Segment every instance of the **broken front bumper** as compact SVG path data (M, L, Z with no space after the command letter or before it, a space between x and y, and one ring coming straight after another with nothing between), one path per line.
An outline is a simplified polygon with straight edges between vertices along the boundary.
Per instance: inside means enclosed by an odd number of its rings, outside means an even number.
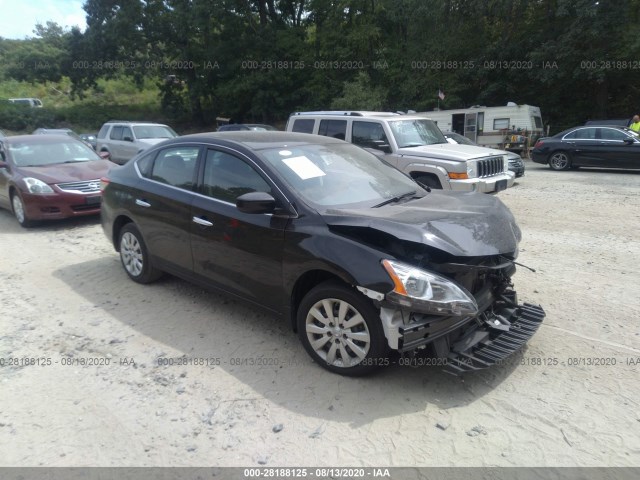
M530 339L540 326L545 316L544 310L539 306L529 304L517 305L515 295L504 295L505 304L498 310L487 309L476 318L422 316L413 314L413 321L404 323L405 311L382 308L381 317L390 348L409 355L429 346L432 354L441 359L446 359L444 371L455 375L486 368L499 363L521 348Z
M452 346L451 350L447 357L447 362L444 370L449 373L457 375L467 372L483 369L502 362L513 353L521 349L524 345L534 334L542 323L545 316L544 310L539 306L526 303L517 307L507 323L501 321L500 325L507 328L499 328L492 332L491 319L476 330L467 334Z

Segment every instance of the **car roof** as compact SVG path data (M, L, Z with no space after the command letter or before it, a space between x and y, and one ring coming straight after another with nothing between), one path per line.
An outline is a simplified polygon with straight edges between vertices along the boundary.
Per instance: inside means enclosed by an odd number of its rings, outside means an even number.
M35 132L44 132L48 133L51 132L55 133L60 132L72 132L72 130L68 128L60 128L56 129L44 128L39 128L34 131Z
M164 145L186 143L209 143L213 141L221 140L243 145L254 150L283 147L285 144L290 146L310 144L347 144L347 142L337 139L320 135L301 133L274 131L255 131L249 130L246 131L210 132L187 135L175 138L164 143Z
M148 126L146 125L164 126L168 126L165 124L154 122L140 121L118 120L111 120L104 123L107 124L118 124L137 125L141 125Z

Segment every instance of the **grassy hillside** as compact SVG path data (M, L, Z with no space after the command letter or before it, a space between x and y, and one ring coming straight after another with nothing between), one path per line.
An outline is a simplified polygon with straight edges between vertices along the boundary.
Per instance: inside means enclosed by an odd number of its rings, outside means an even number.
M105 80L99 80L96 88L86 92L83 99L71 98L71 82L65 78L61 82L37 84L12 80L0 81L0 128L11 133L29 133L36 128L71 128L79 133L95 131L106 121L111 119L159 121L170 122L161 111L158 87L151 81L146 81L141 90L130 80L125 78ZM10 104L1 100L20 97L34 97L42 100L44 108L30 108Z

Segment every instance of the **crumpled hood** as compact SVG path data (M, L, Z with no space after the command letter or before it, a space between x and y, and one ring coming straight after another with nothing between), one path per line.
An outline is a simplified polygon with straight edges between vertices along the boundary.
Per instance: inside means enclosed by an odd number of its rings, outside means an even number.
M61 183L98 179L106 175L109 169L115 165L111 162L106 160L97 160L93 161L62 164L57 164L35 167L18 167L20 173L25 177L31 177L36 178L48 184Z
M511 212L497 197L485 194L472 193L437 192L433 191L422 198L399 204L392 204L378 208L328 210L321 215L329 226L361 227L383 232L402 240L428 245L456 256L480 256L511 253L517 250L517 246L521 238L521 232Z
M436 158L454 161L464 161L481 158L489 157L497 155L496 151L482 147L468 145L444 143L442 144L427 145L415 147L407 147L398 149L397 153L401 155Z

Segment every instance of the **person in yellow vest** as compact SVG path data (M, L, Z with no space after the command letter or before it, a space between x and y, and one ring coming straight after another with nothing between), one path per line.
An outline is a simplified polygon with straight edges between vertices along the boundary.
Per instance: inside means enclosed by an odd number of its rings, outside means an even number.
M632 123L630 124L629 128L634 131L640 133L640 117L639 115L635 115L632 119Z

